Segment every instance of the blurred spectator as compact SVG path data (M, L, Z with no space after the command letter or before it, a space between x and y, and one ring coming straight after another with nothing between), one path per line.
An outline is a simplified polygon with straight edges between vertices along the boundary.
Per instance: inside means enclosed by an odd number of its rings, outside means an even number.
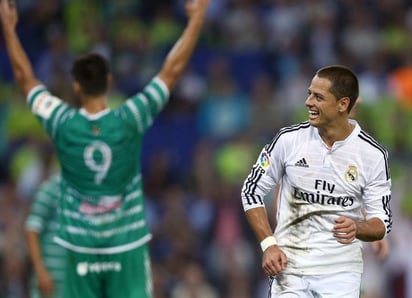
M311 3L307 5L306 9L310 10L310 23L311 27L310 29L311 33L309 37L309 44L311 56L311 62L315 68L319 68L325 65L336 63L337 59L337 49L336 30L338 25L337 18L337 5L332 1L317 0L315 3Z
M207 282L204 272L197 263L189 263L183 267L180 280L174 288L171 294L171 298L216 298L220 297L217 291L211 284Z
M62 28L56 25L57 26L50 26L47 31L46 37L47 47L43 53L39 58L35 66L35 71L40 79L48 86L50 86L50 90L59 96L65 98L72 98L73 96L70 84L66 83L71 80L71 76L70 71L73 60L73 56L68 47L66 34Z
M342 48L348 55L354 59L355 65L375 54L380 48L381 37L373 15L367 13L368 7L365 7L364 2L352 2L348 1L346 5L348 6L346 11L348 15L346 20L347 24L343 29L341 38Z
M164 49L170 47L174 42L180 34L182 27L178 20L173 12L173 4L164 2L157 5L155 9L153 17L151 23L149 37L151 45L151 48L155 50L160 49Z
M251 0L232 0L224 17L220 19L220 25L223 31L222 32L225 43L226 46L231 48L234 52L253 51L261 49L263 45L264 38L263 25L260 21L260 16L258 8L255 1Z
M15 185L11 180L9 183L0 185L0 256L1 260L0 273L0 292L3 297L12 298L17 298L24 297L27 290L27 277L29 272L27 264L27 253L25 248L23 234L24 236L23 223L28 209L28 205L21 201L17 195Z
M266 32L266 39L265 44L269 51L284 51L289 48L291 44L294 40L299 39L304 29L307 19L308 10L304 9L304 2L297 0L277 0L273 1L270 1L270 7L265 11L263 20Z
M206 96L199 106L198 115L198 128L202 137L215 139L221 141L232 137L246 129L250 124L250 103L248 98L239 87L231 74L230 64L226 57L216 57L208 66L207 78L208 86L208 91Z

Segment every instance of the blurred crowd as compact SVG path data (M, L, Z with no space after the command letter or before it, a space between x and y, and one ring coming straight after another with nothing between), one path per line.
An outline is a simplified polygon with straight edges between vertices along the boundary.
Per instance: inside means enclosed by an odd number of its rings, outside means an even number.
M146 203L153 239L150 243L156 298L258 298L267 297L268 281L261 268L261 252L256 240L246 224L240 200L240 188L261 147L283 126L307 119L304 103L308 86L315 70L327 64L344 64L351 67L359 75L361 94L356 116L362 127L388 148L392 170L394 227L389 237L390 255L384 260L378 260L365 244L366 265L369 273L365 282L365 297L400 298L412 296L412 185L409 180L412 174L412 0L211 0L205 28L190 65L171 97L171 101L145 137L142 158ZM18 32L34 66L36 75L56 94L72 104L77 104L71 89L70 67L74 56L95 50L110 59L114 80L110 101L113 106L140 90L158 70L165 54L180 34L184 24L183 1L173 0L16 0L21 14ZM3 41L0 36L0 298L26 298L31 268L23 236L23 224L38 185L59 169L51 143L25 105L25 100L15 86ZM271 193L266 199L268 210L272 216L272 197Z

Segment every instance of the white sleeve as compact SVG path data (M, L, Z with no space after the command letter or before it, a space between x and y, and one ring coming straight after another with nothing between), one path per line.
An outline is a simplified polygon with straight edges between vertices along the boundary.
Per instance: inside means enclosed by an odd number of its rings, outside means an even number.
M392 214L390 206L391 196L391 180L387 173L386 166L387 162L382 159L377 162L376 170L372 172L369 178L370 183L367 184L364 190L364 207L366 215L366 219L368 220L372 218L379 218L384 223L386 231L385 235L390 232L392 227Z
M244 211L258 207L265 207L264 198L268 192L274 189L275 185L280 181L284 168L282 160L284 155L283 146L279 143L279 139L276 139L276 144L272 143L265 146L261 152L256 162L253 166L250 173L245 180L241 192L241 197Z

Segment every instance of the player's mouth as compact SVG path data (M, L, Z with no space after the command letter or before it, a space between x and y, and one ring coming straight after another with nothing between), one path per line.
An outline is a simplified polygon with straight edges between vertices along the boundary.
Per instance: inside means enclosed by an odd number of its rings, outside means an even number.
M316 120L314 119L318 118L319 114L319 112L313 111L308 111L309 113L309 119L312 120Z

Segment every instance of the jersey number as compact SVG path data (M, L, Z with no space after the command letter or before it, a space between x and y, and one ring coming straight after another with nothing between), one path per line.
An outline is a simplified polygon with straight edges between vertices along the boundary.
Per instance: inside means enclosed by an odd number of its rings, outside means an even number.
M92 171L96 173L94 179L96 184L100 185L106 176L110 167L112 160L112 152L110 148L106 143L99 141L95 141L85 148L84 155L83 155L86 166Z

